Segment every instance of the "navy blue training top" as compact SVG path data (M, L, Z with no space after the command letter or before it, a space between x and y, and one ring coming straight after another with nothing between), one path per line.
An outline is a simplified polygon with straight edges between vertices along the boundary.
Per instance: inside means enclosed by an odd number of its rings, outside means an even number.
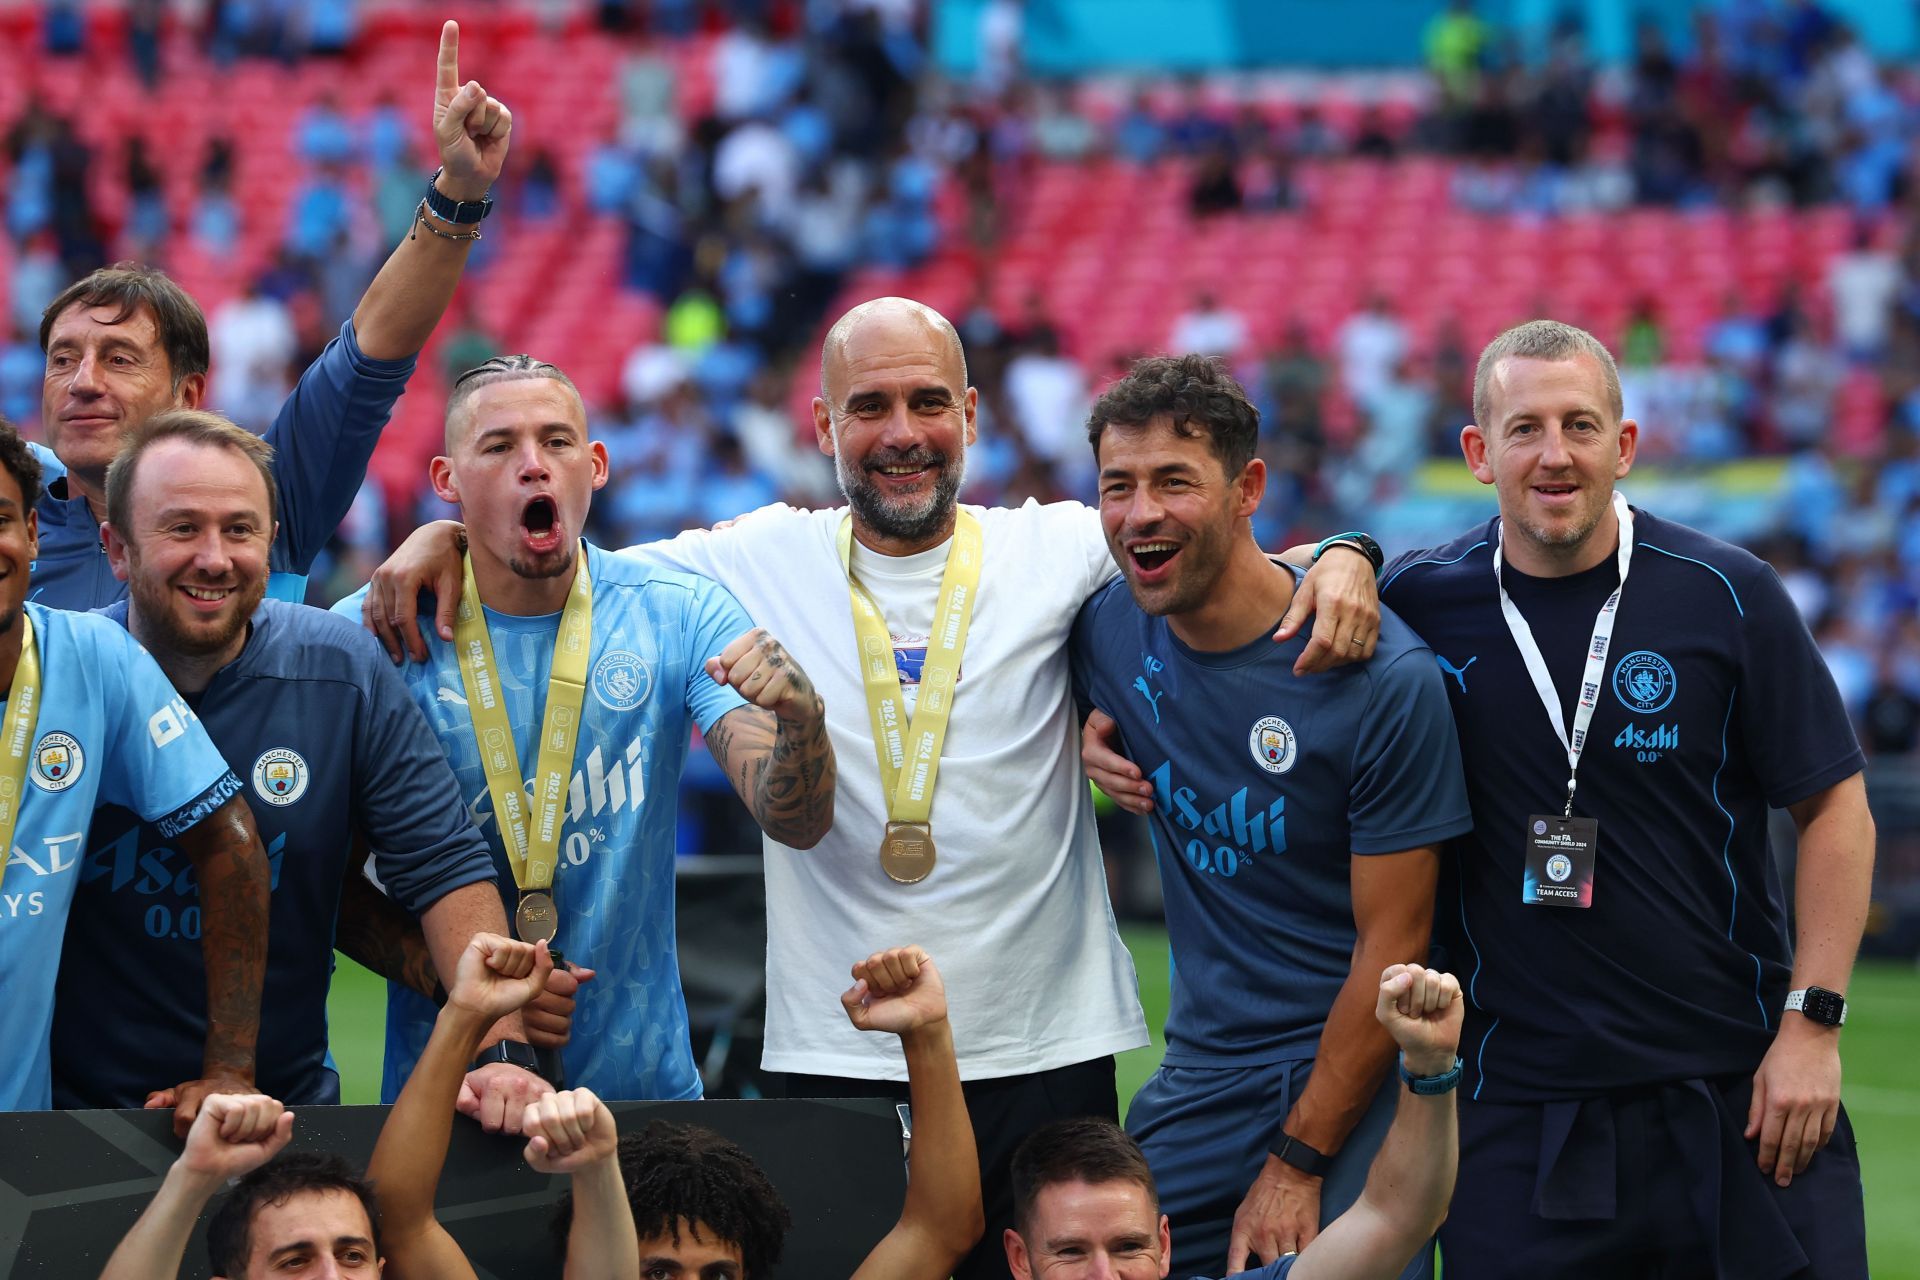
M278 483L279 532L270 551L270 595L298 601L304 594L304 578L350 508L364 480L372 453L415 367L415 359L376 360L360 352L350 320L302 376L263 437L274 449L272 466ZM125 599L128 587L113 575L100 540L99 525L84 497L68 492L64 468L50 451L32 446L46 469L47 485L37 504L40 555L31 568L31 599L48 607L90 611Z
M1600 823L1591 908L1522 905L1527 818L1562 811L1567 760L1501 615L1492 567L1493 521L1443 547L1399 556L1382 575L1382 599L1418 630L1436 653L1455 712L1476 826L1445 864L1435 931L1470 998L1462 1046L1469 1096L1507 1103L1575 1099L1634 1086L1752 1071L1773 1041L1792 967L1783 896L1767 842L1768 809L1800 802L1860 771L1864 762L1833 681L1800 616L1771 568L1746 551L1635 509L1635 548L1579 773L1574 813ZM1559 579L1532 578L1504 566L1509 591L1539 643L1569 725L1596 613L1619 580L1612 556L1591 570Z
M204 728L241 781L273 874L269 946L257 1056L257 1082L263 1092L291 1103L337 1101L335 1080L324 1068L327 1048L326 998L331 975L335 919L355 832L365 835L375 869L389 894L416 916L454 888L494 878L491 852L471 821L437 740L390 661L364 629L326 611L268 600L255 613L247 645L192 704ZM191 863L154 827L120 806L102 806L94 816L65 939L52 1034L55 1106L138 1107L149 1089L200 1076L207 1018L197 888ZM104 612L124 626L125 602Z
M1277 644L1264 634L1243 648L1221 653L1194 651L1174 636L1166 620L1143 613L1118 578L1084 604L1071 639L1077 697L1116 718L1127 754L1157 788L1151 829L1162 878L1173 968L1164 1062L1178 1067L1256 1064L1312 1058L1338 990L1347 979L1357 935L1351 901L1351 859L1439 843L1470 828L1470 818L1455 735L1432 655L1408 626L1385 610L1374 660L1300 678L1291 673L1308 635Z

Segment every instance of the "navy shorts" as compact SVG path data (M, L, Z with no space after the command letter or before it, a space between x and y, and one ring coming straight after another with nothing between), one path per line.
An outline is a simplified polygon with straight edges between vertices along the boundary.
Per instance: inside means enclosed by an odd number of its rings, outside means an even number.
M1688 1280L1865 1280L1867 1273L1862 1188L1854 1135L1843 1107L1830 1142L1788 1188L1779 1188L1756 1164L1757 1143L1743 1138L1752 1077L1740 1076L1656 1086L1579 1101L1515 1105L1460 1100L1461 1164L1453 1203L1439 1236L1446 1280L1534 1280L1615 1280L1623 1276Z
M1244 1067L1205 1068L1162 1066L1131 1101L1126 1127L1143 1148L1157 1184L1163 1212L1171 1219L1174 1276L1225 1275L1232 1221L1310 1073L1312 1060ZM1323 1227L1359 1197L1373 1158L1392 1119L1401 1086L1397 1074L1392 1074L1339 1152L1322 1186L1321 1223ZM1424 1249L1403 1274L1402 1280L1429 1280L1432 1250Z

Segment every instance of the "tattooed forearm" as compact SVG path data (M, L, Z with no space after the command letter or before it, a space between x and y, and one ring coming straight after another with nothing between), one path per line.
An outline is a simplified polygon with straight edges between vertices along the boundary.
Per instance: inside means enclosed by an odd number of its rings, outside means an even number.
M335 942L337 949L371 971L435 1000L442 994L433 957L419 922L365 879L357 865L349 868L343 885Z
M724 716L706 735L708 747L763 830L775 840L794 848L810 848L832 825L836 762L816 696L813 714L787 720L758 705L738 708Z
M208 1078L231 1076L253 1079L267 948L270 901L270 868L245 799L237 796L178 837L178 845L196 869L202 917L202 948L206 972L208 1021L202 1073Z

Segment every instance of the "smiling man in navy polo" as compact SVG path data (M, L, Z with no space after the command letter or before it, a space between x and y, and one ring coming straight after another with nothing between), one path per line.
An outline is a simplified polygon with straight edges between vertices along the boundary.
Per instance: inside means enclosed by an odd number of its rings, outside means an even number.
M1583 330L1539 320L1504 333L1482 353L1463 451L1476 478L1497 488L1501 516L1444 547L1405 555L1382 574L1383 597L1439 655L1459 729L1475 821L1440 891L1437 929L1468 989L1460 1186L1441 1239L1448 1270L1475 1277L1669 1275L1775 1278L1866 1275L1860 1172L1840 1094L1839 1020L1867 905L1874 841L1857 744L1829 672L1773 570L1746 552L1628 505L1613 486L1632 466L1639 428L1623 416L1617 371L1607 350ZM1768 807L1789 808L1799 831L1795 940L1767 841Z

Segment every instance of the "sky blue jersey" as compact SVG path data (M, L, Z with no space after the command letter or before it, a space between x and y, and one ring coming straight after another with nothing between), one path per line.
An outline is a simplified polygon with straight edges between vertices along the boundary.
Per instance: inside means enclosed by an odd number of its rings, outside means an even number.
M0 888L0 974L5 974L5 998L0 1000L0 1042L10 1049L0 1073L0 1110L47 1109L51 1100L48 1043L65 926L96 805L118 804L138 813L170 837L178 837L240 792L240 783L156 663L122 627L105 618L28 605L39 653L41 698L22 802ZM155 1079L155 1089L178 1082Z
M304 598L306 574L346 514L364 481L371 455L414 368L416 360L375 360L360 351L350 319L304 374L263 436L274 449L273 469L278 485L280 531L271 548L269 596L296 602ZM31 600L54 607L81 611L100 608L125 598L128 586L113 575L99 537L99 524L84 498L67 490L64 467L49 449L32 445L43 466L45 490L36 505L41 551L31 570Z
M700 1095L675 949L674 879L677 785L695 726L704 731L745 701L707 676L703 663L753 626L732 595L708 579L649 567L586 547L594 593L588 682L562 830L554 890L561 918L556 943L570 960L598 971L582 990L564 1057L567 1081L614 1099L683 1099ZM517 891L493 813L454 647L438 639L429 611L422 619L431 659L403 668L412 694L434 728L476 822L492 849L509 918ZM523 774L532 774L560 614L518 618L488 610L486 616ZM391 984L383 1096L394 1099L426 1043L436 1012L428 1000ZM334 607L357 621L364 589Z

